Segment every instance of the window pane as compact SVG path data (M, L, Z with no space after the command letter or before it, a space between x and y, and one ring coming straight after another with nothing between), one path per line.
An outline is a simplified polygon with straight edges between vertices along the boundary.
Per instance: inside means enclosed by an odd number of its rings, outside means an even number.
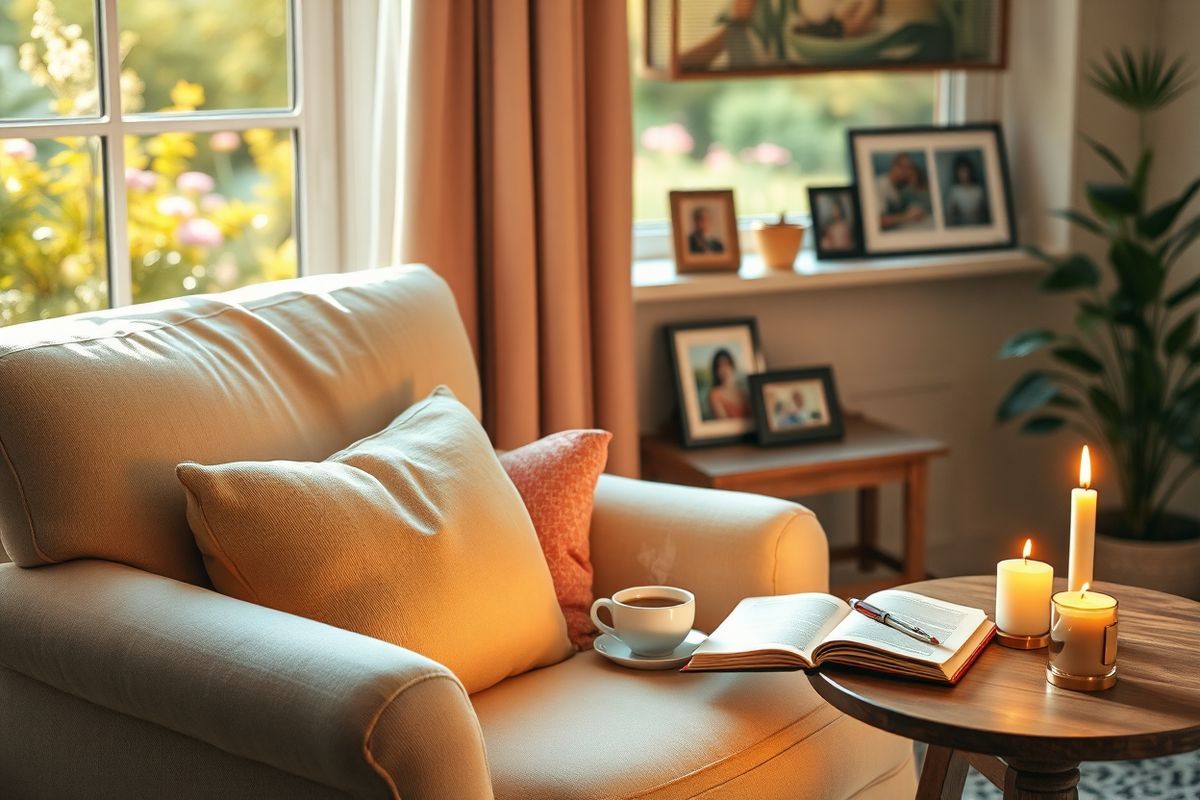
M126 92L122 107L127 113L291 108L289 0L120 0L119 7L124 67L135 92Z
M4 325L101 308L107 305L105 226L100 146L98 138L73 137L52 140L0 139L0 325Z
M62 116L93 116L99 113L98 78L96 68L94 4L92 0L9 0L0 14L0 119L23 119Z
M255 129L204 134L173 132L144 137L126 137L126 177L133 299L139 302L201 292L219 291L250 283L293 277L297 274L293 203L295 158L293 132Z
M635 220L644 221L669 219L668 192L672 189L733 188L739 216L807 212L807 186L847 183L849 178L845 131L852 127L932 124L935 110L936 76L933 72L832 73L812 76L714 80L662 81L643 78L640 3L631 3L635 152Z

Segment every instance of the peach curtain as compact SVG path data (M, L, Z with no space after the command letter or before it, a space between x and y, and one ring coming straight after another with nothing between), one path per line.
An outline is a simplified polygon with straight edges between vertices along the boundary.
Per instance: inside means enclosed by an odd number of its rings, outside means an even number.
M608 471L636 475L638 452L634 373L632 296L630 282L632 210L632 142L626 2L618 0L416 0L407 8L403 187L400 202L399 257L428 264L451 283L479 357L484 387L485 423L497 447L512 448L557 430L595 426L613 431Z

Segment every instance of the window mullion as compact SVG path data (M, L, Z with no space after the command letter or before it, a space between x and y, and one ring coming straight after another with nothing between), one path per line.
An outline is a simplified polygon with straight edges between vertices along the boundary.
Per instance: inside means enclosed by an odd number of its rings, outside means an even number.
M106 114L109 120L103 151L106 180L106 220L108 235L107 250L109 269L109 300L112 307L124 306L132 303L132 279L127 217L128 211L125 175L125 134L121 103L121 64L117 10L118 0L102 0L99 41L102 53L103 94Z

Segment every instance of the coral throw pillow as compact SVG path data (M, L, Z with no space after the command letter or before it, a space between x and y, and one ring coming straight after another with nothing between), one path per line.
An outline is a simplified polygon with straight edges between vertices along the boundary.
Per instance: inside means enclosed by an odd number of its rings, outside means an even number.
M572 651L547 565L522 499L502 468L484 430L470 412L444 386L403 413L383 431L363 439L319 463L281 461L228 463L219 465L179 464L177 473L186 490L188 520L215 588L222 593L374 637L414 650L452 669L469 692L477 692L511 676L565 659Z
M606 464L608 444L613 434L602 430L572 430L553 434L500 456L501 463L518 490L531 517L549 569L571 641L582 649L590 648L595 631L589 615L593 597L593 571L590 559L589 538L596 483Z

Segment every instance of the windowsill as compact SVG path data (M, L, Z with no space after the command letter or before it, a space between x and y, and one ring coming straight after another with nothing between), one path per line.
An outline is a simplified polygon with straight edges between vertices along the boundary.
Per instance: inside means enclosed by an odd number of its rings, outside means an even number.
M1034 273L1044 269L1044 264L1023 251L1014 249L973 253L818 261L811 250L802 250L792 271L768 270L756 253L744 255L739 273L676 274L672 259L638 260L633 265L632 278L635 303L668 302L779 292L827 289L992 276L1019 273Z

